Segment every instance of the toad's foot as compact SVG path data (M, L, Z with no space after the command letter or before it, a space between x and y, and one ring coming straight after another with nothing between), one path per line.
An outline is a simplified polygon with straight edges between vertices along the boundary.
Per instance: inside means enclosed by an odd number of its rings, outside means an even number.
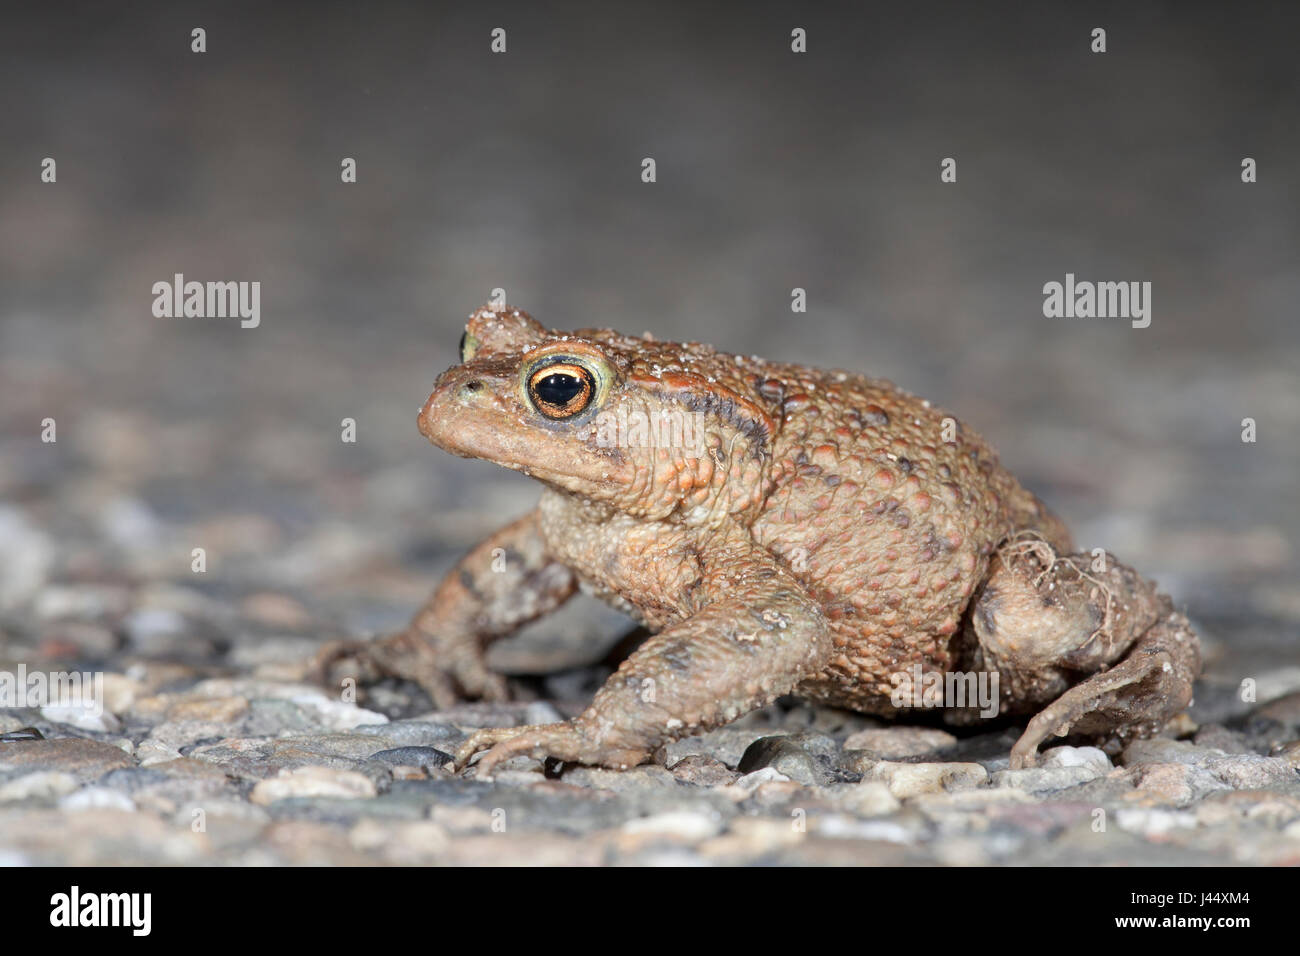
M501 702L510 699L505 678L489 669L477 647L468 643L462 648L447 644L434 648L426 638L409 630L369 642L345 640L328 643L315 656L308 669L310 678L327 686L338 687L348 677L362 684L372 683L385 677L395 677L415 682L426 692L437 709L444 710L466 700Z
M1198 642L1185 616L1171 611L1144 633L1126 657L1107 671L1098 674L1066 691L1063 695L1035 716L1011 751L1010 765L1013 770L1035 766L1038 747L1051 736L1074 734L1115 738L1122 742L1137 737L1152 736L1189 704L1200 661Z
M464 769L476 753L487 751L476 765L479 778L489 777L498 765L516 756L528 756L539 761L549 757L568 762L595 764L623 769L637 765L649 757L648 751L634 746L619 745L596 740L580 720L566 722L508 728L491 728L477 731L460 747L455 756L456 769Z
M322 648L309 668L313 678L332 687L346 677L365 683L389 676L415 681L428 694L437 709L444 710L465 700L506 701L509 695L505 678L487 667L485 649L493 641L562 604L576 589L576 580L570 569L548 557L534 511L515 521L485 539L458 563L403 632L372 642L339 641Z
M1033 766L1038 746L1053 735L1091 736L1104 744L1153 734L1188 704L1200 665L1199 643L1186 618L1174 612L1170 599L1134 570L1104 554L1061 554L1039 536L1022 534L1002 547L993 560L988 578L972 608L970 624L979 645L972 669L997 671L1002 701L1014 710L1031 713L1041 707L1012 751L1012 768Z

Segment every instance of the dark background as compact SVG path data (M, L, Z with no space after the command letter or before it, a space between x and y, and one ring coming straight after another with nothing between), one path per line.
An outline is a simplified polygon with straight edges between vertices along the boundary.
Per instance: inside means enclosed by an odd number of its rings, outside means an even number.
M271 593L289 602L252 605L299 640L266 652L226 638L131 647L236 668L294 656L321 638L398 626L462 548L532 503L537 491L519 475L429 449L415 430L415 412L437 373L452 363L465 316L496 288L554 328L601 326L887 377L950 408L993 440L1005 462L1072 524L1082 547L1104 546L1159 580L1218 645L1211 683L1300 662L1297 577L1300 297L1300 73L1291 5L1092 4L612 5L140 4L10 4L0 25L0 634L13 656L111 653L88 629L65 629L51 647L49 622L77 618L77 602L128 587L136 606L201 605L219 622L223 607ZM1154 322L1142 331L1121 320L1044 319L1042 286L1070 272L1082 279L1151 281ZM179 271L189 279L261 281L262 327L243 331L234 319L154 319L150 287ZM581 658L617 621L581 608L543 632ZM209 574L190 573L190 548L208 548ZM341 418L358 419L358 444L339 442ZM808 314L790 314L793 286L808 289ZM790 53L792 27L808 29L808 54ZM1109 53L1090 53L1092 27L1107 28ZM339 182L342 157L358 159L359 182ZM491 54L489 31L507 29L508 54ZM1259 183L1240 182L1242 157L1258 160ZM957 159L958 183L940 183L939 161ZM58 160L58 184L39 181L44 156ZM192 27L206 28L208 53L190 53ZM39 443L44 417L58 420L58 443ZM1257 419L1259 442L1240 442L1242 418ZM658 183L639 181L645 156L657 159ZM516 668L539 663L516 647Z

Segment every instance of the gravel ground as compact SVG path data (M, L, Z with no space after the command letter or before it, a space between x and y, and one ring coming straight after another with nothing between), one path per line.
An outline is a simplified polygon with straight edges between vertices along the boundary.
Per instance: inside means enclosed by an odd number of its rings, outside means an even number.
M717 732L671 744L653 763L625 772L576 767L549 777L538 763L519 757L485 783L448 772L449 755L471 728L550 720L578 709L578 701L465 706L453 711L426 713L401 686L380 687L364 707L344 703L317 687L275 676L307 643L278 633L305 614L293 601L264 594L245 602L256 614L241 619L227 653L249 663L240 677L205 677L202 669L125 654L105 677L106 711L98 716L18 710L0 714L0 852L5 863L68 864L491 864L798 863L911 864L1300 864L1300 668L1264 674L1271 690L1292 689L1263 707L1239 707L1230 691L1208 698L1173 735L1133 743L1114 761L1092 747L1051 747L1038 769L1008 770L1006 753L1017 733L1010 727L959 738L938 727L888 726L862 716L781 703ZM155 650L186 640L205 622L217 634L210 599L177 586L132 612L128 640L150 640ZM64 593L63 600L112 601L113 587ZM95 626L82 622L65 640L86 640Z
M772 6L732 15L676 7L630 22L585 6L476 12L316 5L292 16L236 3L194 13L177 4L127 16L71 3L24 11L0 44L0 670L103 672L106 709L98 716L25 708L0 710L0 863L583 863L1300 864L1300 364L1297 70L1281 16L1116 6L1083 13L890 7L852 24L825 10L807 18L809 54L789 54L790 13ZM449 774L443 764L469 729L571 715L591 696L628 621L584 601L492 649L521 703L435 713L415 687L389 681L353 704L301 680L299 663L324 641L399 628L461 551L536 499L525 478L428 449L413 418L436 373L451 363L465 316L495 288L555 327L606 326L888 377L955 410L999 446L1003 460L1070 522L1082 547L1105 547L1158 580L1206 636L1207 668L1186 721L1111 758L1088 748L1055 747L1037 770L1007 770L1012 724L955 735L937 725L896 725L785 701L624 774L576 767L553 779L520 758L489 782ZM1066 275L1154 283L1152 326L1044 319L1041 287ZM152 317L150 287L175 275L262 282L262 324ZM1112 53L1089 55L1085 37L1098 17L1110 26ZM510 30L510 53L493 59L486 42L498 19ZM358 183L338 183L340 157L358 157ZM958 157L958 183L939 184L938 160ZM209 53L189 53L189 29L208 28ZM1259 158L1260 182L1239 182L1245 155ZM39 182L42 156L58 158L57 184ZM794 286L809 290L808 314L789 313ZM660 162L654 187L638 179L645 155ZM342 418L357 420L357 442L339 441ZM1245 417L1257 420L1258 442L1240 441Z

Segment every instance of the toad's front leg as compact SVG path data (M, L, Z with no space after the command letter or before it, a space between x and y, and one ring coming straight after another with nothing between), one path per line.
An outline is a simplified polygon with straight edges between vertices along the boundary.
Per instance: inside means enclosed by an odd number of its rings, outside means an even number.
M829 637L824 617L796 580L767 554L752 547L730 551L708 571L701 585L701 607L689 617L648 640L613 674L584 713L569 722L527 727L490 729L474 733L456 755L456 765L463 768L477 752L488 750L476 766L483 777L504 761L519 755L620 768L640 764L667 742L720 726L787 693L805 677L821 669L829 653Z
M465 698L504 700L508 696L504 677L490 670L483 655L486 647L494 640L557 608L576 591L576 581L570 569L550 557L539 530L535 511L509 524L480 543L453 568L404 631L369 643L342 641L325 646L318 654L311 669L318 678L333 685L340 676L371 678L388 675L416 681L429 695L437 708L445 709Z

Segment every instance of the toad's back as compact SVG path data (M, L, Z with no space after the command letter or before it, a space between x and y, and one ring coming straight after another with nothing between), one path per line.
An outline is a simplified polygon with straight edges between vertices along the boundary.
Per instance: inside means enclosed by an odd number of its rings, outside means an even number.
M1001 465L983 438L941 411L885 382L843 372L820 373L794 365L771 366L765 397L772 401L781 424L773 445L773 491L752 527L757 540L788 563L821 605L832 627L835 647L826 673L800 687L800 694L868 710L891 689L890 675L920 662L926 670L952 664L952 643L973 591L984 575L991 551L1015 529L1038 528L1059 540L1065 531Z

